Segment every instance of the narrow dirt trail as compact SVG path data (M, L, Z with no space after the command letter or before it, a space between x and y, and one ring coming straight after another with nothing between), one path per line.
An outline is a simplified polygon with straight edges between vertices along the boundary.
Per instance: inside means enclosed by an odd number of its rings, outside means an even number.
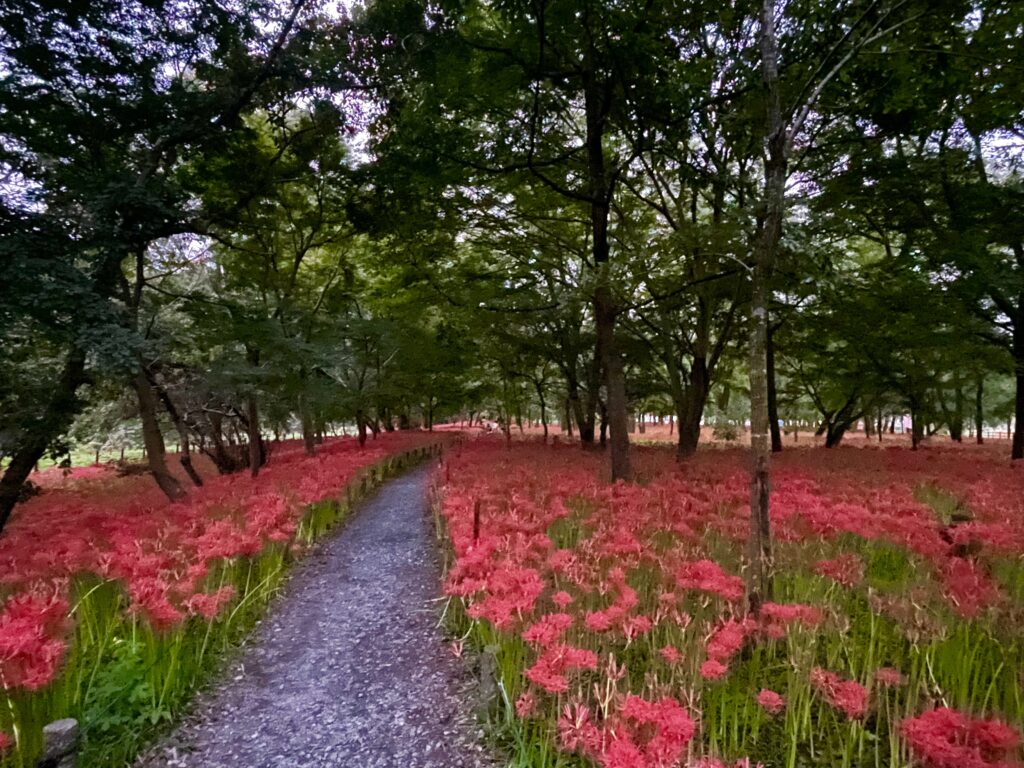
M464 667L446 648L437 625L438 566L425 495L429 469L424 466L386 484L360 506L338 534L324 542L296 567L283 593L219 686L198 698L191 718L138 762L139 768L471 768L496 765L486 752L472 710L469 678Z

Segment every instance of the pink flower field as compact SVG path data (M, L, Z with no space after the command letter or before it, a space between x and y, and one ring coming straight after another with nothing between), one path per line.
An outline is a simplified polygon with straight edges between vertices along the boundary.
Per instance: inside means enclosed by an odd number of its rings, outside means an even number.
M39 474L43 493L20 505L0 541L0 680L6 705L0 708L0 755L22 745L24 757L32 754L44 721L87 709L95 670L109 663L111 650L131 637L144 640L136 650L162 658L152 664L150 690L164 689L151 700L159 719L169 715L178 673L168 655L187 645L198 655L192 665L199 668L211 643L210 632L200 631L198 648L193 648L196 625L242 625L247 607L272 595L285 559L298 552L339 516L336 506L320 504L365 490L367 471L395 457L437 442L436 435L398 432L384 435L361 448L355 439L329 440L314 457L305 456L300 443L279 446L270 464L255 479L246 474L211 476L182 503L169 503L148 475L119 477L111 467L88 467L63 475L56 469Z
M881 448L787 451L775 459L773 501L775 594L760 606L746 604L744 582L750 494L745 452L709 449L680 465L668 449L637 449L637 485L606 485L601 455L569 447L478 440L449 458L437 481L438 508L453 551L445 588L455 603L453 628L495 658L503 702L494 715L523 765L576 765L578 758L602 768L668 768L681 765L864 766L1015 766L1024 710L1021 677L1024 649L1018 632L1024 596L1024 470L984 447Z

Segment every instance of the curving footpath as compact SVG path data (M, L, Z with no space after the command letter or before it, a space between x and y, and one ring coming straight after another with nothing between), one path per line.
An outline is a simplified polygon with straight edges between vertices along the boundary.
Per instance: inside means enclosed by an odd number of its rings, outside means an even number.
M497 764L487 753L472 710L471 682L464 666L446 647L437 624L438 568L426 494L429 467L421 467L386 484L362 504L337 535L325 540L294 569L282 596L248 642L221 685L197 698L192 717L139 761L138 768L487 768Z

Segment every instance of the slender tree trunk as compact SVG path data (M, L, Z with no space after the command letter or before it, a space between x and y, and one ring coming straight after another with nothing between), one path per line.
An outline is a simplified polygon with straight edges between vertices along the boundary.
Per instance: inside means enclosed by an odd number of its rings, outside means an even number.
M153 389L145 371L141 367L133 381L137 397L144 444L150 471L157 484L170 501L176 501L184 498L186 494L180 483L169 471L166 465L166 455L165 446L157 415L157 402Z
M774 0L764 0L761 15L760 45L762 74L767 103L765 179L763 207L753 250L753 260L749 366L751 413L751 471L748 597L752 612L757 613L762 602L772 597L772 547L770 527L770 433L768 395L768 313L770 292L769 285L775 254L782 230L786 172L786 132L782 117L778 67L778 45L775 27Z
M983 394L984 379L980 375L976 382L975 403L975 419L976 443L980 445L984 443L983 431L984 427Z
M191 450L191 443L188 424L183 419L166 388L159 383L155 376L149 375L148 378L151 385L159 397L179 436L180 445L179 462L195 487L203 486L203 481L193 464Z
M261 434L257 395L254 384L253 389L246 398L247 428L249 459L249 468L252 477L257 477L260 469L265 462L266 455ZM258 349L252 348L247 350L247 359L254 372L258 369L260 362L260 353Z
M768 328L766 350L767 367L768 409L771 438L771 449L774 454L783 451L782 436L779 421L776 385L774 344L774 330L769 322Z
M260 427L257 397L255 393L250 393L246 399L248 448L250 475L256 478L264 461L264 451Z
M11 456L11 460L0 481L0 531L2 531L19 499L25 482L51 442L61 434L78 411L81 405L77 397L78 388L86 382L85 363L86 353L76 347L71 349L59 379L53 383L50 398L41 418L26 431Z
M545 445L548 441L548 426L546 408L546 401L544 393L544 389L540 381L534 381L534 385L538 396L540 411L540 418L543 429L543 439Z
M1013 460L1024 459L1024 317L1020 317L1014 325L1013 336L1013 353L1015 365L1015 392L1014 427L1011 454ZM1019 314L1024 315L1024 296L1021 296L1018 301Z
M592 447L596 439L599 403L602 367L601 341L599 337L595 342L594 357L588 373L587 389L585 406L582 415L577 421L582 447Z
M313 418L307 399L305 395L299 395L299 410L304 451L307 456L314 456L316 453L316 444L314 432Z

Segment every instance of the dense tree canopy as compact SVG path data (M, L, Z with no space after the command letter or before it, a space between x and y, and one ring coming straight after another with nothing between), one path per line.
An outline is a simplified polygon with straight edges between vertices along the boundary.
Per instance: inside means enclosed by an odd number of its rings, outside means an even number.
M349 424L363 441L380 431L487 417L508 431L528 420L558 424L585 446L609 445L609 479L631 480L630 434L645 417L671 418L681 461L698 449L702 424L752 428L752 558L768 563L768 451L782 449L781 429L815 429L831 447L860 424L879 435L908 418L914 445L939 431L953 441L1012 424L1012 458L1024 459L1024 6L1009 0L708 3L698 0L610 4L587 0L516 2L378 0L346 12L302 0L219 2L0 3L0 219L3 289L0 293L0 527L24 491L31 469L47 452L59 458L73 448L144 447L149 471L171 499L190 492L167 468L166 443L173 442L193 484L203 483L190 458L200 450L223 472L258 471L270 455L269 437L300 433L310 454L326 431Z

